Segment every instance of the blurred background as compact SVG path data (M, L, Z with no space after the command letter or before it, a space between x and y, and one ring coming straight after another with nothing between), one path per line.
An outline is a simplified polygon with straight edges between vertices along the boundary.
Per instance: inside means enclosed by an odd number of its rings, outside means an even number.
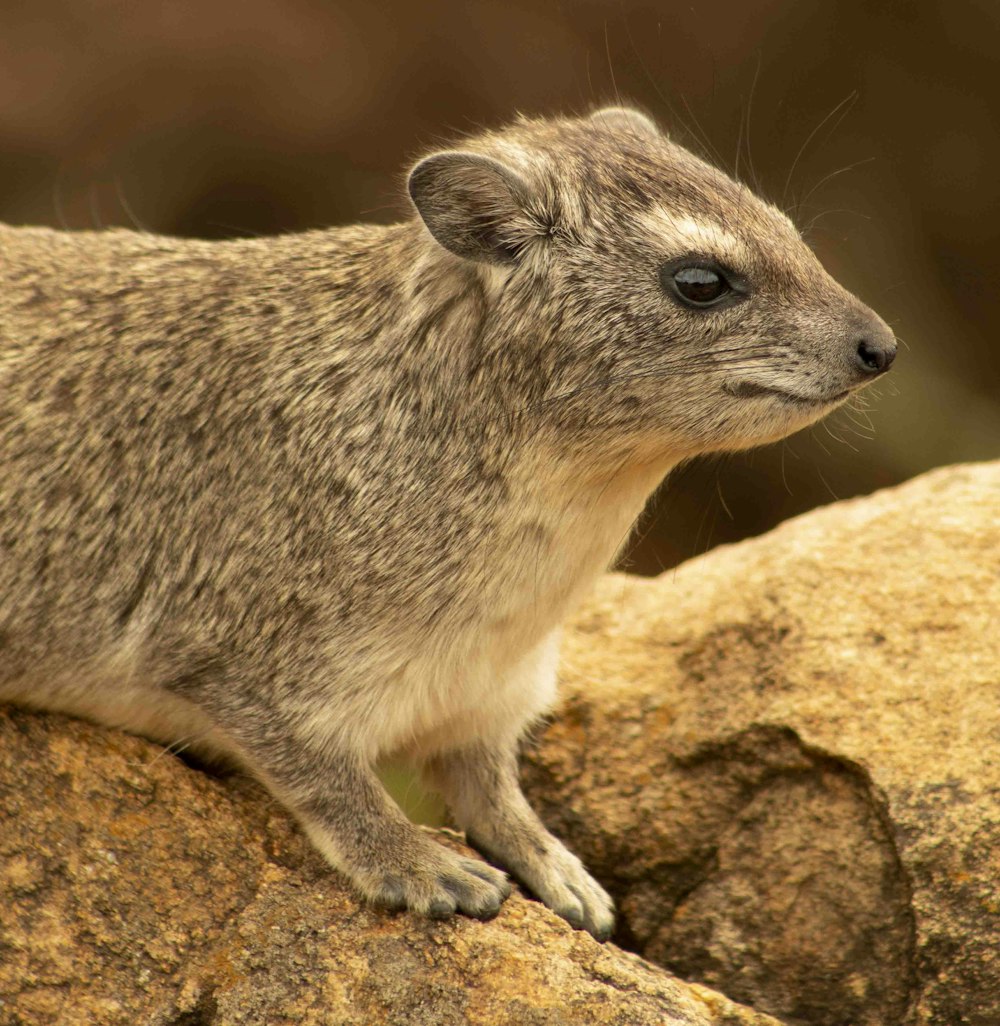
M117 224L200 238L283 232L361 220L388 221L405 215L403 169L421 151L461 133L523 113L578 112L620 97L641 105L683 143L748 180L770 199L798 204L796 218L830 272L888 319L904 343L888 383L870 390L867 414L842 410L822 425L766 450L691 464L662 488L625 563L636 572L653 573L719 543L758 533L805 509L898 482L936 465L1000 456L998 249L1000 234L1000 4L995 0L841 0L716 0L711 4L591 0L411 3L322 0L0 0L0 220L77 229Z

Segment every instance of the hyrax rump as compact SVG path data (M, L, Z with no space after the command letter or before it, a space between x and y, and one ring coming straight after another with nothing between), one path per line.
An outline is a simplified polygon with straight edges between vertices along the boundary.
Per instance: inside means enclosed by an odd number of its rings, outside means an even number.
M816 420L890 366L896 347L886 324L828 276L785 216L665 137L641 113L612 108L581 119L522 120L421 160L408 176L416 216L407 222L211 244L123 231L70 233L0 228L0 699L79 715L242 763L294 812L318 848L368 899L433 915L493 916L510 889L502 871L444 849L412 825L382 790L371 765L392 752L418 763L473 843L570 922L604 939L613 927L612 901L576 858L544 828L519 790L515 748L526 727L554 702L559 622L614 556L653 488L679 460L777 439Z

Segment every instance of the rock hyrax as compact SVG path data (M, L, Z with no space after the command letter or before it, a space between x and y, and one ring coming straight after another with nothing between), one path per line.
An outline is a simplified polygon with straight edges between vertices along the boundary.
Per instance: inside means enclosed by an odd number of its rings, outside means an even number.
M554 703L559 623L618 551L649 494L676 463L700 453L733 450L780 438L816 420L890 367L894 335L875 314L829 277L785 216L663 135L643 114L612 108L581 118L523 120L423 158L409 173L410 221L252 240L201 242L134 233L0 228L0 699L69 713L239 761L292 810L321 852L370 900L431 915L493 916L510 889L503 871L448 851L413 826L385 794L371 766L390 752L419 764L472 842L568 921L603 939L613 928L612 901L573 855L545 829L519 790L516 750L524 729Z

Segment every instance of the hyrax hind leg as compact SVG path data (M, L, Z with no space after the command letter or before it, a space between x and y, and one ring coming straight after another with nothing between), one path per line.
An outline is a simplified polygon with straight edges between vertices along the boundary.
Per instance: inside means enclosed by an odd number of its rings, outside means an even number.
M345 874L365 897L375 903L398 909L406 908L438 919L459 912L481 919L493 918L512 889L505 875L486 863L455 854L421 833L392 801L363 757L347 745L339 747L327 737L320 748L296 734L294 724L274 710L256 707L245 710L228 708L218 717L227 735L234 740L240 759L300 821L312 841L333 866Z
M428 783L442 794L459 827L465 830L470 843L513 874L548 906L576 927L583 927L601 941L611 935L614 924L613 901L600 885L590 876L578 858L546 829L525 798L519 784L515 743L481 740L465 748L436 756L424 765Z

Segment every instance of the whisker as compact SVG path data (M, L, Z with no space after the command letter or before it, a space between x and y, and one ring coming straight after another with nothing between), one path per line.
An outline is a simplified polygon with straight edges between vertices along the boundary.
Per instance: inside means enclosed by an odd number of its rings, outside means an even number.
M738 184L740 181L740 161L743 143L744 125L745 120L744 115L744 110L741 103L741 107L736 146L736 150L733 174L733 177Z
M605 20L604 29L605 45L608 67L618 107L622 105L622 99L617 84L614 71L609 38L608 24Z
M100 206L99 189L97 181L91 180L88 187L88 205L92 227L96 230L102 230L104 227Z
M780 467L782 482L787 493L791 496L792 492L787 479L785 463L785 457L787 445L786 441L783 440L780 450Z
M839 501L840 498L830 485L822 473L817 463L814 467L821 481L835 501Z
M119 176L116 173L113 177L113 183L119 204L122 209L131 222L134 229L141 232L149 233L147 226L141 222L135 214L127 199Z
M851 434L861 439L866 442L872 442L875 438L875 433L865 429L863 425L857 423L852 420L851 424L855 426L850 426L843 424L837 425L847 430ZM846 413L844 415L850 420Z
M836 441L851 449L854 453L859 453L860 451L845 439L838 436L831 430L828 421L824 420L821 423L825 431Z
M829 181L862 165L873 162L876 158L871 156L840 168L826 175L817 182L808 192L798 205L799 209L805 205L816 191Z
M178 756L198 741L210 733L210 729L196 734L185 735L170 743L163 746L153 759L147 764L147 768L152 766L166 755Z
M853 103L859 98L858 90L853 90L833 108L808 135L800 147L790 167L783 190L781 204L783 208L786 204L789 190L793 175L801 159L809 145L815 137L832 118L847 104L849 105L844 112L845 116ZM802 204L796 204L796 209L800 208Z
M647 64L643 59L633 37L627 15L622 7L622 19L631 49L649 83L669 112L673 122L678 123L691 139L711 156L714 162L720 165L724 163L721 156L684 96L680 94L680 98L693 124L689 124L679 113L661 88L658 80L649 70Z
M815 427L810 430L810 435L815 443L818 445L827 456L832 458L833 456L832 452L827 447L823 441L818 435Z
M761 53L759 49L756 55L757 61L748 99L746 113L745 141L749 174L755 191L760 192L760 181L753 162L751 144L751 119L753 102L762 64Z
M850 403L845 409L845 415L855 423L871 432L873 438L876 430L871 418L863 407ZM855 422L851 415L852 413L857 415L859 420Z
M816 229L818 222L825 217L837 214L847 214L863 218L870 221L870 217L848 208L832 208L818 212L802 229L801 233L803 237L807 236Z
M735 522L735 518L724 498L721 486L721 478L720 469L717 465L716 472L716 490L720 503L730 520Z

